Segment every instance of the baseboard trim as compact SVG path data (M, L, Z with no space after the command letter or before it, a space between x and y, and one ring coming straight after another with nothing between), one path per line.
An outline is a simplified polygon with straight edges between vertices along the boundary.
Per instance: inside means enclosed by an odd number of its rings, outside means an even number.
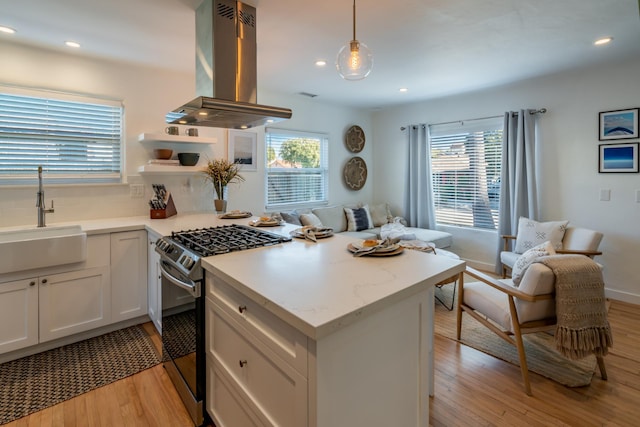
M608 288L605 287L605 295L607 298L627 303L636 305L640 305L640 295L622 291L617 290Z

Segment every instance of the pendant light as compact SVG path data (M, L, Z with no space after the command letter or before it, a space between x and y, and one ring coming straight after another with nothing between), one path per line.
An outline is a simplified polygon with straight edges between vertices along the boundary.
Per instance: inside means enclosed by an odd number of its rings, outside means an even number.
M369 48L363 43L359 42L356 38L356 5L354 0L353 5L353 39L347 44L342 47L338 53L336 61L337 70L341 77L347 80L359 80L363 79L369 75L373 66L373 57Z

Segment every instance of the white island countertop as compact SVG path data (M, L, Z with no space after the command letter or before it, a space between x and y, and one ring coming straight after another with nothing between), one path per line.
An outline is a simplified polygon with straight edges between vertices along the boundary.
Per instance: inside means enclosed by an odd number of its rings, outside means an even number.
M317 340L353 322L359 318L396 303L437 283L460 273L465 269L464 261L407 249L399 255L386 257L354 257L347 249L348 244L358 239L337 234L331 237L313 242L295 238L290 242L278 245L204 258L202 262L205 269L220 277L246 295L312 339ZM287 225L283 227L264 228L262 230L286 234L297 227Z

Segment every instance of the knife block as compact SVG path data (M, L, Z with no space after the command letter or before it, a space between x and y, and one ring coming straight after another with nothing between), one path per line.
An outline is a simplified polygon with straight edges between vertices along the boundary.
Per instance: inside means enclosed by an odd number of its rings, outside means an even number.
M176 215L177 211L174 204L171 193L167 192L164 199L165 205L166 205L165 209L150 209L150 219L164 219Z

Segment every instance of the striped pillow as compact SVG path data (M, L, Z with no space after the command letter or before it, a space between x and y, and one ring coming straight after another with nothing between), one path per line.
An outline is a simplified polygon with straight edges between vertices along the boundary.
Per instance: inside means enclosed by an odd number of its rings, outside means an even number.
M345 213L347 218L347 231L359 231L368 229L373 228L373 222L369 210L368 205L364 205L363 207L354 209L350 208L344 208Z

